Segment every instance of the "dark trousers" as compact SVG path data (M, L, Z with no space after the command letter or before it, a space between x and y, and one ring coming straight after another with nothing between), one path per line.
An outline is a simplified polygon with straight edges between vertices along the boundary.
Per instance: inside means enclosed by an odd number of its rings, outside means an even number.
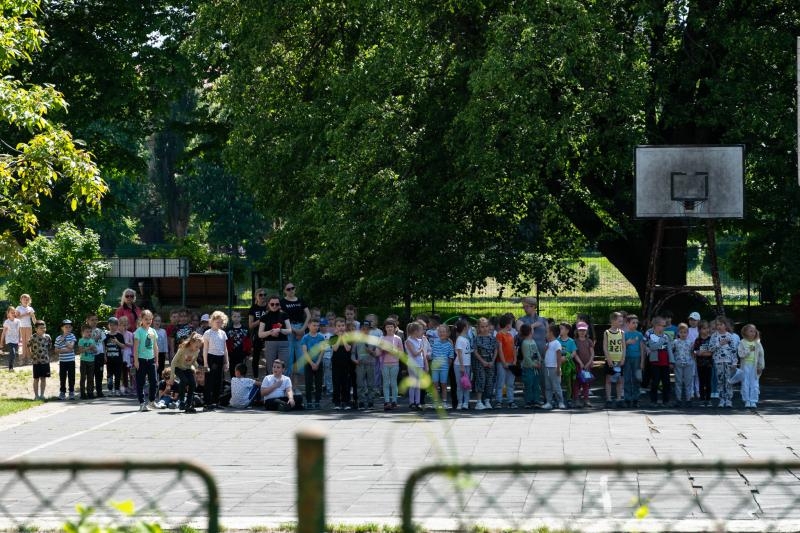
M65 393L67 389L65 388L68 380L69 392L74 394L75 382L75 361L70 361L66 362L60 361L59 366L60 392Z
M240 350L236 350L229 353L229 377L232 379L235 375L235 369L237 365L243 363L245 360L245 353Z
M304 372L305 380L305 390L304 395L309 403L313 401L318 404L321 402L322 390L324 374L322 363L322 359L318 362L320 363L316 371L313 371L310 364L306 364Z
M98 397L102 396L104 371L105 364L104 362L105 358L105 354L97 354L96 357L94 367L94 373L95 391Z
M698 373L699 389L700 400L706 402L710 401L711 397L712 379L712 366L700 366L699 364L697 369Z
M258 380L259 378L259 373L260 359L261 359L264 347L264 342L256 334L252 339L252 365L253 379ZM271 372L271 368L267 369L267 373Z
M670 395L670 366L660 366L651 364L650 367L651 371L650 394L651 403L656 403L658 394L658 385L661 384L662 388L662 400L665 405L668 403Z
M123 362L121 356L107 357L107 370L110 383L110 390L120 391L120 388L123 370Z
M159 352L158 355L158 370L157 368L159 379L163 371L166 366L167 353L165 352Z
M139 365L136 374L136 379L137 395L139 403L144 403L144 390L145 378L149 381L148 397L151 402L155 401L158 385L158 381L156 373L157 367L156 359L146 359L138 358Z
M208 365L210 370L206 377L206 385L204 389L204 400L206 405L218 405L223 385L223 377L224 355L208 354Z
M265 410L275 411L281 409L281 406L284 406L284 409L288 409L288 397L282 397L280 398L276 398L268 399L264 400L264 406ZM303 410L303 399L296 394L294 397L295 406L291 409L296 410Z
M86 361L80 360L80 393L83 398L86 394L93 395L94 391L94 369L95 365L94 361Z
M179 385L178 389L179 395L179 405L182 405L184 408L193 407L194 403L194 397L196 386L195 374L193 370L176 368L175 373L179 381ZM188 399L187 396L187 390L188 392Z
M349 363L349 370L348 387L350 387L352 391L352 399L353 403L357 405L358 401L358 392L356 370L356 366L351 360Z
M350 368L352 365L349 358L332 359L332 370L333 392L332 400L335 405L342 405L350 402Z

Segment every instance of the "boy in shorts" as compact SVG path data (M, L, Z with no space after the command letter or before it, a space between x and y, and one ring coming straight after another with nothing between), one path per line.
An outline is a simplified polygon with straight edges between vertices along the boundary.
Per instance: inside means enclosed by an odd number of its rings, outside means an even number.
M39 320L35 322L33 334L27 345L32 360L33 368L33 387L36 400L45 400L44 394L46 385L46 378L50 377L50 351L52 347L52 339L46 332L46 325L44 321Z

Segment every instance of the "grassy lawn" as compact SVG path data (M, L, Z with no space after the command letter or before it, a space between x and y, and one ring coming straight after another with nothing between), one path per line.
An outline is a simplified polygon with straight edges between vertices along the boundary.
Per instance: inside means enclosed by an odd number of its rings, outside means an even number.
M44 402L37 400L16 398L12 399L2 398L0 401L0 416L5 416L37 406L42 404Z

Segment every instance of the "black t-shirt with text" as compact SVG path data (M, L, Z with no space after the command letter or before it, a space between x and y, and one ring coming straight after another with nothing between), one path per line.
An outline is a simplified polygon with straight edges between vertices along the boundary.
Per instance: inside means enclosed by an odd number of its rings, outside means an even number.
M277 328L286 328L286 320L290 318L284 311L280 310L281 311L268 311L261 316L260 320L264 325L266 331ZM275 337L271 336L261 339L266 342L285 341L287 340L287 336L282 333Z
M289 316L291 324L304 324L306 319L305 310L307 306L303 299L299 298L295 301L290 301L284 298L280 300L281 309Z
M107 332L106 336L103 342L104 344L105 352L107 357L117 357L121 355L121 347L112 341L116 340L120 343L124 344L124 338L123 334L119 332L113 333Z

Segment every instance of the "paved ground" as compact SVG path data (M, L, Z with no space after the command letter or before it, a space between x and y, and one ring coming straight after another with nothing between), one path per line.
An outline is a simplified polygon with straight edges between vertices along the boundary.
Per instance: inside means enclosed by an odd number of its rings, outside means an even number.
M222 523L237 527L273 526L296 520L295 432L312 424L327 432L327 512L329 521L341 523L399 523L401 490L408 475L419 466L449 460L477 462L652 461L775 459L800 462L800 387L766 388L759 411L698 409L687 410L493 411L448 412L446 420L432 414L319 411L287 414L228 410L190 415L168 411L137 413L135 400L115 398L82 402L50 402L37 408L0 419L0 456L6 461L81 458L171 458L194 459L211 469L220 487ZM479 474L464 480L429 479L418 489L415 501L415 517L436 528L452 527L453 518L492 523L530 524L530 520L557 515L588 518L596 527L599 515L627 519L641 502L650 501L649 516L676 521L679 517L714 518L729 512L742 520L800 517L798 478L790 471L767 473L682 471L668 476L643 470L619 475L608 472L582 472L567 479L561 474L545 472L512 478ZM84 485L52 476L45 482L65 495L64 506L81 502L85 488L116 496L116 487L132 483L110 475L98 476ZM13 513L31 506L22 490L0 482L0 494L17 494L17 498L0 497L0 513ZM161 504L176 512L189 504L182 483L173 483L170 489L158 488L164 495ZM151 487L169 479L153 478L141 485Z

